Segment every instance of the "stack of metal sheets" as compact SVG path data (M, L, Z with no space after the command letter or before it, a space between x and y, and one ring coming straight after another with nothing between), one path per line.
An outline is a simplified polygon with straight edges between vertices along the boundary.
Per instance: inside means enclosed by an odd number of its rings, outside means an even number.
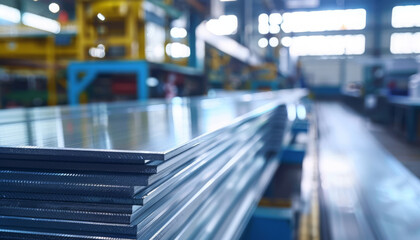
M87 105L79 107L60 107L23 110L8 110L0 112L0 239L198 239L233 239L239 237L261 195L278 165L276 157L281 145L281 141L289 126L286 104L294 104L307 94L302 89L266 93L248 94L211 98L174 99L170 101L158 101Z

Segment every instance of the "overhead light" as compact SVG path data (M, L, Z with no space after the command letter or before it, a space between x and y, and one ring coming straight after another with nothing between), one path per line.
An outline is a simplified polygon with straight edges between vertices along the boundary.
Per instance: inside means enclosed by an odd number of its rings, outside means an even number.
M397 6L392 9L392 19L391 23L394 28L418 27L420 27L420 16L419 18L420 5L408 5L406 6Z
M260 24L268 24L269 22L269 16L267 14L263 13L264 14L260 14L258 18L259 25Z
M184 28L175 27L170 30L170 34L172 38L185 38L187 36L187 32L185 28Z
M105 56L105 46L103 44L99 44L97 47L93 47L89 49L89 55L96 58L104 58Z
M278 25L270 25L269 30L271 34L276 34L280 32L280 26Z
M56 21L52 19L40 16L35 14L29 13L24 13L22 16L22 23L27 26L54 33L56 34L60 32L61 28L61 24Z
M165 48L167 55L172 57L173 58L186 58L190 56L190 47L184 44L176 42L172 43L167 44L166 48Z
M0 4L0 19L10 22L15 23L19 23L21 19L21 14L19 10L15 8L10 7L5 5Z
M206 28L212 33L216 35L231 35L236 33L237 32L238 24L238 20L236 16L234 15L222 15L217 19L213 19L209 20L206 24Z
M258 42L258 46L261 48L266 48L268 45L268 40L265 38L260 38Z
M147 77L146 84L150 87L154 87L158 86L159 82L159 80L157 78L153 77L149 77L148 79Z
M105 17L102 13L98 13L97 16L98 19L102 21L105 21Z
M362 55L365 51L365 36L361 34L354 35L321 35L299 36L292 38L293 42L290 48L290 56L320 56L343 55Z
M272 25L278 25L282 23L282 17L280 13L273 13L269 15L269 23Z
M277 37L271 37L269 40L269 45L272 47L277 47L279 45L279 41Z
M49 9L52 13L56 13L60 11L60 6L56 3L52 2L54 3L52 3L49 5Z
M268 24L261 24L261 22L258 26L258 29L259 33L264 35L269 33L270 27Z
M419 43L420 37L420 32L412 33L408 32L402 33L398 32L400 33L393 33L391 34L390 45L390 50L392 54L409 54L420 53L420 47L418 43Z
M222 2L233 2L237 0L235 0L219 0Z
M360 30L365 29L366 25L366 9L346 9L344 10L334 10L312 11L292 12L283 14L283 21L281 26L284 32L312 32L331 31L354 30Z
M285 47L290 47L292 44L292 38L290 37L283 37L281 40L281 44Z

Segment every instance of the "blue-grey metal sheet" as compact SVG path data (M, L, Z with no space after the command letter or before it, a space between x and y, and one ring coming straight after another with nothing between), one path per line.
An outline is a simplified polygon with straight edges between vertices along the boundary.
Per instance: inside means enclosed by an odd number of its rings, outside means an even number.
M392 96L394 97L389 97L388 100L390 103L395 104L406 106L416 107L420 107L420 99L411 97L403 96Z
M306 94L304 90L254 94L243 94L218 98L179 99L174 102L130 103L105 105L103 114L96 114L98 105L89 105L78 108L48 108L22 111L27 113L40 110L45 115L33 117L27 129L33 129L38 121L87 121L87 133L96 136L87 138L90 145L105 141L111 134L113 139L143 136L130 131L120 116L129 117L133 114L147 115L156 110L172 117L151 120L149 127L160 126L156 134L142 128L142 117L133 119L132 123L137 122L139 131L147 131L153 136L163 137L162 132L170 132L169 139L179 135L179 142L163 139L162 144L181 144L163 152L145 152L141 150L118 150L120 158L107 154L116 150L112 148L89 149L89 154L77 155L87 149L77 148L50 148L42 145L33 156L27 147L3 147L7 153L0 154L0 237L7 239L141 239L152 237L173 238L185 229L195 230L189 221L207 206L216 207L217 212L205 216L217 226L229 225L225 222L233 221L238 229L233 233L230 228L217 227L217 236L227 236L231 239L237 239L250 211L241 211L246 208L252 209L264 189L278 162L269 156L277 156L284 137L290 129L293 117L283 104L293 104ZM44 128L35 134L35 142L51 144L60 138L66 142L65 134L75 130L73 126L59 131ZM0 126L14 124L18 116L11 120L0 119ZM156 160L146 159L144 153L155 157L162 153L163 158ZM123 135L114 135L116 125L124 125L121 131ZM53 109L63 111L59 118L49 111ZM76 118L71 118L72 112L86 111L86 115L75 114ZM157 139L146 142L134 141L144 147ZM82 133L86 128L77 125L76 129ZM240 207L231 207L236 202L240 202ZM11 130L21 130L21 126ZM195 137L192 128L199 136ZM129 156L124 153L134 154Z
M132 103L128 108L126 104L113 104L111 108L105 104L93 105L89 107L37 109L10 113L14 119L3 121L0 125L0 154L2 158L12 159L87 162L85 161L100 162L139 163L149 160L165 160L202 143L215 134L272 110L280 103L299 96L304 97L305 91L292 91L284 90L271 93L241 95L236 97L207 99L203 98L191 99L176 99L168 103L145 104L140 102L138 106ZM8 111L1 113L3 119L8 119Z

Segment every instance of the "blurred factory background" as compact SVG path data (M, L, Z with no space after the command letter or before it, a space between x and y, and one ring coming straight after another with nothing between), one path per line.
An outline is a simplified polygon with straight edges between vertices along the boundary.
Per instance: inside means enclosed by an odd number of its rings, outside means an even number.
M326 239L420 239L417 224L420 220L420 164L420 1L412 0L0 0L0 158L0 239L78 239L80 230L88 240L93 236L103 239L287 239L311 240ZM95 198L83 198L83 191L94 194ZM103 190L101 180L113 186ZM244 158L243 165L231 161ZM204 188L218 183L212 191ZM168 153L182 148L184 152Z
M183 1L171 0L113 1L63 0L59 1L35 0L0 0L0 108L8 108L21 106L26 107L149 98L202 95L216 89L237 90L255 90L300 87L310 88L315 95L323 96L356 95L401 95L416 94L419 84L414 80L410 85L410 77L417 73L418 67L416 56L420 51L418 46L420 21L416 15L420 7L412 5L417 1L299 0L248 0L244 1L224 0L193 0ZM137 65L142 69L140 74L136 74Z

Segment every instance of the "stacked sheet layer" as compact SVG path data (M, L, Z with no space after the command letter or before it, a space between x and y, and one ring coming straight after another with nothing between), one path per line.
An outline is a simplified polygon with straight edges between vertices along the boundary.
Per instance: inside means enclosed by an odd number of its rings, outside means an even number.
M77 107L61 107L26 110L9 110L0 112L0 239L234 239L239 237L252 211L279 164L277 157L282 141L290 126L290 107L306 95L305 91L295 90L253 94L245 94L213 98L176 99L169 101L132 102L113 104L96 104Z

